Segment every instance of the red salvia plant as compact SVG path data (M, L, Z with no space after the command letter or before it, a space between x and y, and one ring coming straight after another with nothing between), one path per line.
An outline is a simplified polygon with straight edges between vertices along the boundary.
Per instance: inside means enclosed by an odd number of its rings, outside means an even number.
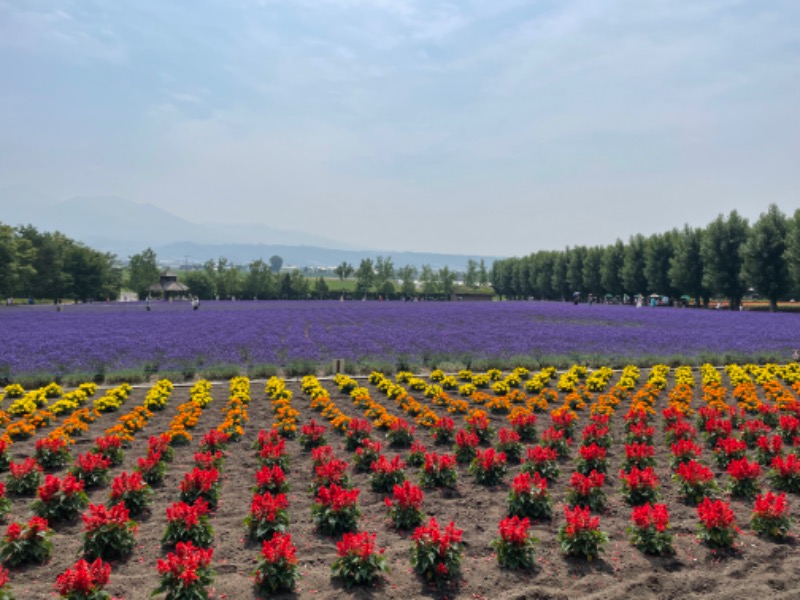
M387 508L389 516L396 528L406 530L415 527L421 523L424 518L421 508L424 496L422 490L417 486L406 480L402 485L394 485L392 493L392 498L384 497L384 502Z
M698 538L712 548L725 549L732 548L738 538L739 530L735 522L735 516L728 503L721 500L713 500L705 498L697 507L697 512L700 522L698 529Z
M201 469L209 469L214 468L221 471L224 461L224 456L222 451L218 450L213 452L209 451L201 452L196 452L193 457L195 466Z
M274 442L267 442L262 445L258 453L258 458L261 465L270 466L280 466L285 472L289 473L289 460L286 454L285 443L285 439L281 438Z
M354 531L357 527L357 521L360 516L360 512L356 503L360 490L358 489L347 490L335 484L325 487L321 487L317 492L316 498L312 508L312 516L316 526L320 532L329 535L336 535L348 531Z
M776 495L771 490L766 493L756 497L754 508L751 518L751 528L760 535L780 539L785 537L790 527L789 506L786 500L786 492Z
M88 513L81 516L84 523L83 550L84 556L88 559L102 558L105 560L125 558L131 554L135 546L136 523L130 520L128 510L121 503L108 508L103 505L89 504Z
M365 473L370 471L372 463L376 461L381 454L382 446L379 442L368 439L364 439L361 445L355 450L354 461L354 467L355 471Z
M249 513L244 521L248 537L252 540L264 542L276 533L285 531L289 524L288 506L288 500L285 494L274 495L266 492L262 494L253 496Z
M111 595L103 590L110 580L111 569L110 565L97 558L91 563L83 559L78 560L74 565L58 576L54 588L61 598L68 600L111 600Z
M337 557L332 565L332 573L334 577L340 579L348 589L354 586L371 584L384 572L388 571L386 559L384 555L386 549L379 549L375 544L376 534L366 532L352 533L344 533L341 541L337 542Z
M625 441L629 444L639 443L649 445L653 445L653 438L655 431L654 427L650 426L646 421L638 421L629 423Z
M763 466L770 466L774 458L783 454L783 439L778 435L771 436L763 435L756 440L756 460Z
M558 455L556 451L551 448L542 446L530 446L526 451L526 459L522 466L522 471L530 473L536 473L551 482L558 478L560 474L560 469L558 465Z
M607 500L603 487L605 480L604 474L593 471L587 477L577 472L573 473L571 478L567 496L567 500L570 506L575 506L586 507L595 511L601 511L605 507Z
M770 481L777 489L791 493L800 493L800 461L796 454L789 454L785 457L781 456L777 456L772 460L771 469L768 475Z
M370 422L364 419L356 419L351 420L345 433L345 448L350 451L354 451L360 446L362 446L365 440L370 440L372 428Z
M772 429L761 420L750 420L743 423L740 429L742 433L742 440L746 443L748 448L751 449L755 448L758 440L761 436L770 434Z
M671 443L671 465L673 469L677 469L679 465L698 459L702 453L702 447L692 440L682 440L684 439Z
M105 458L109 461L109 466L118 466L122 464L124 460L123 442L119 436L113 435L107 435L96 438L95 443L95 447L90 451Z
M421 485L425 488L443 487L446 488L456 488L458 475L456 469L456 461L455 456L446 454L440 455L434 452L425 455L425 462L422 468L421 479Z
M655 449L653 445L639 442L634 442L629 444L624 444L625 454L625 460L623 464L623 469L627 471L634 467L641 469L655 466Z
M627 474L624 470L619 471L619 476L623 484L623 489L622 493L623 497L628 504L634 506L639 506L643 504L654 502L658 497L658 478L653 468L649 466L643 469L633 466Z
M326 487L332 484L336 484L342 487L350 487L350 483L347 474L348 462L334 458L327 462L316 467L312 487L315 492L321 487Z
M610 433L609 427L606 425L602 425L595 423L591 423L582 430L582 439L583 445L589 445L593 443L607 449L611 444L612 439Z
M212 429L202 436L201 441L199 446L199 450L205 452L215 452L220 451L224 452L230 440L230 433L216 429Z
M299 439L300 444L304 451L309 451L314 448L322 446L327 443L325 436L327 429L325 426L318 423L312 418L309 423L301 427L301 435Z
M476 455L469 467L469 471L475 478L477 482L483 485L491 486L498 485L502 480L506 473L507 467L507 458L505 454L490 447L485 450L478 450Z
M152 490L145 481L141 473L137 472L130 473L123 472L112 481L109 502L112 505L122 502L128 510L131 516L135 517L143 513L148 507L153 494Z
M260 559L254 576L256 587L264 593L269 594L292 591L295 587L298 577L297 566L296 549L289 534L276 533L271 539L263 542Z
M36 441L35 448L35 460L41 465L43 469L60 469L68 465L72 459L69 450L69 444L65 438L60 437L54 438L43 438Z
M714 474L708 467L694 460L690 460L689 462L680 464L672 478L679 484L681 494L686 502L693 504L697 504L703 499L712 495L718 491L718 487L714 480Z
M732 496L749 499L753 499L758 494L760 490L758 482L758 478L761 474L761 466L756 462L750 462L745 458L732 460L728 465L727 472L731 479L729 490Z
M185 543L181 542L176 545L175 551L169 553L165 559L157 559L157 569L161 577L160 585L151 595L167 592L167 598L176 600L203 599L208 597L207 587L213 582L214 572L210 565L213 557L213 548L198 548L190 542Z
M566 435L563 430L561 430L551 427L542 432L540 439L540 444L545 447L553 450L557 453L558 457L564 457L568 455L569 451L569 443Z
M410 466L415 467L421 467L424 463L427 450L425 446L420 442L415 440L411 444L406 463Z
M334 452L331 446L325 445L311 450L312 464L312 470L318 466L326 463L335 458Z
M404 469L405 464L399 456L395 456L390 460L383 455L380 455L378 460L372 463L371 468L370 482L372 490L376 492L388 492L392 490L395 485L402 483L405 479Z
M42 482L43 472L41 467L34 458L28 457L19 463L12 461L9 464L10 475L7 481L7 492L12 495L21 496L28 496L34 493Z
M549 496L547 480L537 473L522 472L513 479L508 499L508 512L509 516L527 517L533 519L549 519L552 515L552 502Z
M37 489L37 497L32 504L32 510L38 516L53 522L70 520L76 518L89 503L88 497L84 491L84 482L77 480L72 474L67 474L63 479L50 475L46 476L44 484Z
M477 434L468 431L464 429L459 429L456 433L455 439L454 452L456 460L459 464L469 464L475 457L477 448L480 442Z
M534 545L538 540L530 534L530 520L526 517L511 516L500 521L498 527L500 536L491 543L496 551L498 563L502 567L510 569L532 569L534 565Z
M183 480L180 484L180 500L186 503L191 504L195 502L199 497L207 502L212 510L217 509L219 493L218 487L219 473L216 469L205 469L194 468L193 470L185 474Z
M47 520L34 515L25 525L15 522L9 524L0 546L0 558L4 564L13 567L33 563L42 564L49 558L52 552L52 543L50 539L53 530L49 529Z
M733 429L732 423L729 420L715 417L711 417L705 422L704 431L706 442L710 448L715 448L719 440L730 437Z
M171 548L180 542L189 542L199 547L208 547L212 545L214 540L214 532L209 520L209 507L207 502L202 499L198 499L192 504L181 502L174 503L166 508L167 524L161 543L164 547Z
M577 460L577 471L587 476L590 472L595 471L602 473L606 472L607 465L606 461L607 451L605 447L597 445L594 441L587 445L582 445L579 449L579 456Z
M574 508L564 507L566 523L559 528L558 537L562 551L569 556L578 557L583 557L589 560L596 558L603 550L604 545L609 541L606 533L600 530L599 517L591 517L590 509L577 506Z
M674 553L673 544L673 537L669 530L669 514L665 504L654 504L647 503L634 507L631 518L633 525L628 528L631 543L647 554L662 555Z
M446 445L452 443L454 434L455 424L451 418L447 417L439 417L433 424L430 429L434 442L438 445Z
M257 494L261 494L268 492L275 494L288 492L289 488L285 473L281 467L277 466L270 467L264 465L255 475L256 481L256 485L253 491Z
M683 421L679 421L667 428L665 436L667 443L674 443L682 440L689 441L694 441L697 436L697 431L689 422Z
M747 448L746 442L728 436L727 438L722 438L717 441L714 453L718 466L723 469L727 468L728 464L733 460L744 458Z
M452 521L442 530L435 518L431 517L428 523L415 529L412 538L411 563L416 572L427 580L441 584L447 581L458 577L463 556L462 530L456 528Z
M475 411L475 413L466 418L467 428L468 431L477 435L481 443L489 443L494 433L488 418L483 411Z
M387 439L391 447L396 448L409 448L414 440L415 428L408 423L405 419L399 418L395 418L392 422L387 433Z
M777 431L782 437L784 442L788 444L792 444L800 431L800 419L793 415L783 415L779 417Z
M136 471L140 473L147 484L153 486L161 484L166 474L166 465L164 460L162 460L162 453L159 451L149 451L145 458L138 457Z
M151 436L148 441L148 453L160 453L162 460L167 463L172 463L174 455L174 450L170 444L171 440L169 433L164 433L157 436Z
M107 484L109 479L108 471L111 464L109 459L101 454L89 452L78 456L70 472L78 479L84 482L86 489L92 489L100 487Z
M505 453L508 461L514 463L518 463L521 458L523 447L520 436L515 430L507 428L501 428L498 432L498 440L496 446L496 451Z

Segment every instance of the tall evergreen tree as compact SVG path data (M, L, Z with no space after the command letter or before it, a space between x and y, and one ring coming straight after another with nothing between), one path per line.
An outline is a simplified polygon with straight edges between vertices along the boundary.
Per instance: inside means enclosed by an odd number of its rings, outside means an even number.
M789 224L786 217L773 203L751 227L741 250L742 258L742 276L746 284L751 286L760 294L768 298L771 312L777 311L777 301L790 290L791 283L786 258Z
M721 214L707 227L703 239L701 253L704 264L703 284L714 293L729 299L729 309L738 310L740 304L746 288L741 274L742 270L742 256L741 251L742 245L746 242L749 228L747 221L734 210L726 218Z

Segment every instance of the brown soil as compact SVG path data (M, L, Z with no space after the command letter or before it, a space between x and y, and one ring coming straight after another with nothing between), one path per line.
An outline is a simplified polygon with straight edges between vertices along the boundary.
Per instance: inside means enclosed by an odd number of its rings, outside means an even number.
M695 540L696 510L681 503L671 477L661 418L656 419L657 472L662 483L662 494L671 514L676 553L672 558L647 557L629 544L625 531L631 511L621 498L617 472L623 460L621 413L613 420L614 443L609 455L609 474L605 488L610 501L600 523L611 539L601 559L591 562L566 558L560 553L555 533L563 521L563 503L577 448L561 463L562 476L553 484L554 520L535 524L533 532L540 542L536 549L537 569L531 573L510 572L499 567L490 544L497 535L497 524L506 514L507 484L490 490L476 484L461 466L457 491L426 490L423 510L445 523L452 519L464 532L465 551L461 583L440 593L420 580L409 566L409 535L398 533L387 524L383 496L370 490L366 474L352 474L353 484L360 489L361 529L377 533L378 544L385 548L391 572L375 587L348 591L330 577L330 567L336 555L335 540L315 533L311 515L312 500L308 492L310 459L295 440L287 442L291 461L290 532L297 547L301 577L295 594L282 596L304 598L374 598L449 597L506 599L515 598L742 598L746 597L797 598L795 575L800 567L800 554L794 539L781 544L759 538L747 529L752 504L735 500L731 502L743 530L739 552L729 556L718 556ZM247 513L258 463L250 447L261 428L270 428L273 419L261 383L253 383L249 422L243 441L230 446L224 468L220 506L212 519L216 535L214 562L216 573L214 598L255 599L251 577L259 552L258 546L245 542L242 523ZM139 521L138 545L131 559L113 565L109 592L130 600L147 598L159 581L154 563L162 554L159 541L166 525L165 507L178 499L178 486L183 474L192 468L192 457L202 433L218 425L228 392L226 383L218 383L211 389L214 400L203 413L192 446L178 448L164 484L156 490L152 513ZM12 570L11 584L18 599L55 597L51 589L57 576L80 557L82 522L57 527L53 558L45 565ZM165 431L177 405L188 398L188 387L176 388L166 411L157 413L127 451L124 466L113 469L112 475L131 470L145 450L148 436ZM89 450L95 437L144 399L146 389L136 389L119 413L103 416L77 444L72 455ZM292 382L293 406L300 411L299 426L319 416L308 408L308 400ZM338 406L349 415L363 417L346 395L339 393L331 382L324 382ZM30 498L15 499L9 520L26 521L30 515ZM17 460L33 454L33 440L15 443L11 451ZM352 462L352 453L345 451L340 435L327 434L337 456ZM394 404L372 387L371 394L393 414L401 414ZM107 488L90 492L92 503L106 502L109 492ZM430 450L435 446L427 431L418 428L416 435ZM504 426L504 418L492 414L494 428ZM540 415L539 431L549 426L549 417ZM416 481L419 470L407 468L407 476ZM797 515L798 498L791 497L792 514ZM505 480L509 483L520 467L513 466ZM578 431L589 421L585 412L578 424ZM721 471L714 467L719 483L727 481Z

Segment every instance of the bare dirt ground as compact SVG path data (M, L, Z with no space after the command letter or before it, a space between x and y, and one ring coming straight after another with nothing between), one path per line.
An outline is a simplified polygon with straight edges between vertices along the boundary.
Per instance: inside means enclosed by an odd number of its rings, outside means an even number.
M385 548L391 572L376 586L348 591L329 575L336 554L336 540L316 533L311 517L312 498L308 491L311 468L310 454L302 451L297 439L286 442L291 462L289 504L290 532L296 545L301 576L295 593L281 596L303 598L381 598L450 597L508 599L525 598L744 598L748 597L797 598L796 574L800 568L800 554L795 538L781 544L760 538L748 530L752 502L731 501L742 532L738 553L720 557L697 541L695 533L698 520L694 508L683 504L671 476L660 411L666 404L666 391L661 395L656 424L657 472L662 483L662 498L669 508L675 540L676 555L664 558L647 557L629 543L625 529L629 525L630 509L622 500L617 473L624 459L622 409L612 419L613 444L609 453L606 489L610 504L601 517L601 527L611 539L601 559L589 562L567 558L560 552L556 536L562 522L568 480L574 469L577 443L561 464L561 477L550 487L555 509L552 521L536 523L532 529L538 540L535 571L518 573L499 568L490 543L497 535L497 523L506 516L508 486L521 467L512 465L503 485L489 489L475 483L464 467L460 467L457 491L426 490L423 511L445 523L451 520L464 531L465 551L461 583L440 593L413 573L409 561L410 538L388 524L382 495L371 491L366 474L351 474L353 485L360 488L361 530L375 532L379 546ZM212 598L253 599L252 574L260 547L246 542L242 523L248 512L258 462L251 446L261 428L270 429L273 420L262 382L251 384L250 420L243 440L229 446L222 476L221 501L212 521L215 530L214 561L216 576ZM228 383L216 383L212 389L213 402L203 412L191 446L177 447L164 484L156 489L151 513L139 521L136 550L129 560L114 563L108 592L130 600L147 598L158 583L156 560L164 554L159 543L166 524L165 507L178 500L178 487L184 473L193 467L192 458L202 434L222 422L220 410L228 398ZM80 520L56 528L53 557L44 565L11 570L11 583L17 599L52 598L56 577L80 557L82 524ZM133 469L137 458L145 455L148 436L166 431L177 405L189 398L188 387L176 387L166 411L156 413L126 453L125 464L112 470L112 476ZM144 399L146 388L137 388L118 412L102 416L72 450L74 456L91 448L94 438ZM295 383L288 384L294 393L292 405L300 411L298 427L313 418L323 422ZM351 400L329 381L323 382L335 403L349 416L364 416ZM8 520L28 520L32 498L16 498ZM342 437L330 431L327 436L337 456L352 463L353 453L345 450ZM15 461L32 455L35 439L15 443L11 450ZM394 415L404 416L394 403L371 386L366 387ZM434 442L425 428L417 428L416 438L433 450ZM91 502L106 503L109 487L90 492ZM719 483L727 482L726 476L712 463L709 451L704 449L705 462L713 468ZM539 415L538 432L549 426L550 415ZM495 429L506 425L504 416L490 415ZM576 432L588 423L588 411L581 413ZM416 481L420 470L406 467L407 478ZM791 497L794 530L799 498ZM381 440L385 434L375 431L372 437ZM463 424L461 415L455 417L457 428ZM385 447L388 457L397 453ZM46 435L45 427L35 437Z

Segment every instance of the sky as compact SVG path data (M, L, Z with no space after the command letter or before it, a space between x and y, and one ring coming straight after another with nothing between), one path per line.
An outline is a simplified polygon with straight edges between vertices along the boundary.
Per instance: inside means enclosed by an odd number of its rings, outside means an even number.
M603 245L688 224L700 227L734 208L753 222L773 202L788 214L800 206L800 8L798 0L231 0L136 0L0 0L0 187L21 186L60 200L79 195L119 196L157 206L196 222L257 223L322 235L371 248L507 256L574 245Z

